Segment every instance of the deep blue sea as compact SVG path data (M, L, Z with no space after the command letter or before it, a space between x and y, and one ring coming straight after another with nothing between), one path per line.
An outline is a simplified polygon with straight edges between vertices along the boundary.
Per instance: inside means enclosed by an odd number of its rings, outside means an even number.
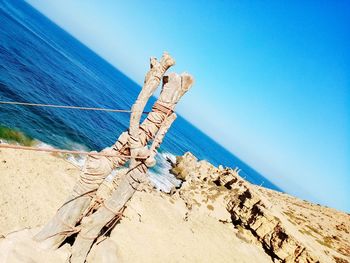
M23 1L8 1L0 0L0 100L93 107L102 107L118 109L130 109L140 90L140 86L37 11ZM121 132L127 129L129 122L129 113L115 113L32 107L0 105L0 125L19 131L46 144L59 148L68 149L100 150L113 144ZM161 148L157 165L152 176L161 177L167 168L164 156L181 155L189 150L200 159L205 159L216 165L220 164L230 167L238 166L242 170L240 175L255 184L261 184L272 189L282 191L265 178L214 141L183 118L179 116L168 133ZM155 101L153 97L146 110L150 110L150 105Z

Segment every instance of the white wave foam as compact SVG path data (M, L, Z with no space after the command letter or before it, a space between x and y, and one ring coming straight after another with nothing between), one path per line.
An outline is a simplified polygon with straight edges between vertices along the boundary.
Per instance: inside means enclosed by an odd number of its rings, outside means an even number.
M3 139L0 139L0 144L8 144L8 141Z
M169 171L172 167L171 164L176 162L176 156L168 152L164 152L156 155L157 165L149 171L149 178L151 182L157 189L167 193L169 193L173 187L178 187L182 182L174 177ZM87 157L86 155L79 155L67 154L65 159L72 164L77 167L81 169L84 167ZM55 149L56 147L38 140L35 140L38 142L36 144L38 148L49 149ZM86 147L80 144L76 143L71 143L70 146L75 150L86 150ZM106 178L107 181L112 181L117 173L117 170L113 170ZM7 143L6 140L0 139L0 143Z
M156 159L157 163L156 166L149 171L149 176L150 180L158 190L160 190L169 193L173 187L178 187L181 183L181 181L175 178L176 177L169 172L169 171L172 167L170 162L175 162L176 160L176 156L168 152L165 152L157 154Z
M81 169L82 169L85 164L86 160L86 156L85 155L73 154L67 154L66 156L65 154L65 159L72 164L77 167ZM71 149L79 151L86 151L87 148L85 146L78 143L72 142L70 142L69 145ZM38 148L47 149L57 149L57 148L51 145L38 140L35 141L37 141L36 145Z
M36 145L38 148L45 149L54 149L55 147L49 144L47 144L43 142L36 139L35 142L36 140Z

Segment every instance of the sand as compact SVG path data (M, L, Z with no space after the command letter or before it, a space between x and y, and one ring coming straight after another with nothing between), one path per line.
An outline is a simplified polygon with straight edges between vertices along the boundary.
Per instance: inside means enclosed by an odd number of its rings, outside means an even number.
M88 262L107 262L118 259L118 262L272 262L270 257L258 246L244 241L237 237L237 230L229 223L222 223L205 211L194 211L189 214L183 201L174 199L167 195L154 190L150 192L137 192L125 212L125 216L112 232L109 238L93 247L88 258ZM0 152L0 234L7 237L0 240L0 262L65 262L69 256L70 248L68 244L56 252L42 251L29 239L55 212L67 197L79 175L79 169L63 159L47 153L30 152L14 150L2 150ZM30 228L31 230L10 233L24 228Z
M0 189L0 234L4 235L10 232L21 228L34 227L42 225L50 219L68 195L79 175L79 171L71 164L61 158L58 158L49 153L22 151L7 149L0 149L0 176L1 180Z

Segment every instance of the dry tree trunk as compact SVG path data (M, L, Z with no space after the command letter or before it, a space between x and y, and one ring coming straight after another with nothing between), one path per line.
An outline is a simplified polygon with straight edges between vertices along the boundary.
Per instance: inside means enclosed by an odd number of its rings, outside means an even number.
M88 208L92 200L95 196L98 188L106 177L112 170L125 164L127 157L115 157L89 156L86 162L83 173L80 177L79 181L74 188L73 193L57 212L56 214L33 239L42 243L42 246L49 248L58 248L65 238L76 232L75 226L81 219L84 213ZM153 107L151 112L142 124L139 130L139 144L145 146L156 134L168 112L158 107L158 100ZM169 67L171 67L176 62L165 52L160 62L151 57L151 68L146 77L144 85L148 85L154 89L159 85L161 78ZM101 152L111 154L121 154L130 155L129 144L129 134L124 131L119 137L116 143L111 147L105 149ZM141 117L142 112L136 109L137 115Z
M117 188L112 194L111 198L104 202L104 204L92 215L83 219L81 226L81 230L76 239L73 248L71 262L73 263L84 262L87 255L94 241L98 236L103 227L113 220L123 208L138 188L140 184L146 179L145 176L148 168L146 164L151 165L155 164L154 156L164 137L176 117L176 114L171 113L160 128L148 152L150 157L145 161L133 159L128 172L121 180ZM173 73L168 76L164 76L162 92L160 98L161 105L173 110L176 104L193 83L192 77L185 73L180 76L175 73ZM130 150L140 154L146 151L139 146L137 134L138 132L136 127L130 127L130 138L133 142ZM138 125L136 114L131 116L130 126ZM145 105L144 102L136 104L137 106L132 108L141 111L138 105ZM141 93L139 98L145 99Z

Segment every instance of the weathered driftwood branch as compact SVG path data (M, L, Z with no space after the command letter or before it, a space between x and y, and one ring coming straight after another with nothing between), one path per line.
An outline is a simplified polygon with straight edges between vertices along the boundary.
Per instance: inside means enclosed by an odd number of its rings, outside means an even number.
M149 150L149 156L145 161L146 166L149 167L153 167L156 163L155 157L157 153L157 151L164 139L165 135L170 127L177 117L176 113L172 113L172 114L168 116L159 130L156 135Z
M81 230L76 239L73 248L71 260L72 263L84 262L91 247L94 241L98 236L103 227L113 220L123 208L137 190L141 182L146 180L145 174L148 167L140 161L136 161L136 166L134 169L130 169L128 173L122 178L116 190L112 194L111 198L105 201L103 205L93 214L91 216L87 217L82 220ZM175 118L169 118L167 125L171 125ZM166 131L165 129L161 134L165 135Z
M81 175L79 181L74 188L73 192L64 205L58 210L56 214L33 239L42 242L43 247L53 248L57 248L64 240L68 236L76 232L75 226L81 219L85 210L89 207L91 201L95 195L96 191L106 177L112 170L125 164L128 158L123 158L95 156L89 156L86 162L83 173ZM147 118L142 124L139 131L138 145L145 146L154 137L165 118L168 112L158 106L159 99L153 107ZM161 78L167 69L176 63L166 52L159 63L153 57L151 60L151 68L146 76L145 85L149 85L154 90L159 84ZM116 143L111 147L104 149L102 152L111 154L116 153L130 155L129 144L129 134L124 131L119 137ZM136 107L137 119L141 112ZM148 96L146 93L141 96Z
M172 112L167 118L159 130L150 148L150 156L146 161L134 159L129 171L120 182L117 188L112 194L111 198L105 201L103 206L102 206L92 215L82 220L81 231L78 235L74 243L71 261L72 263L84 262L87 255L94 241L98 236L103 227L107 224L112 221L114 217L118 214L138 188L141 182L145 180L145 175L148 168L146 164L151 165L155 164L154 156L157 149L160 145L166 133L177 116ZM185 73L180 76L174 73L173 73L163 78L163 87L160 99L164 107L169 107L169 109L173 110L176 104L193 83L193 80L191 76ZM135 130L134 141L137 142L136 128ZM135 142L135 149L140 149L138 144Z
M136 101L132 107L132 111L130 119L129 136L129 140L130 154L133 156L139 156L139 150L143 147L142 143L139 138L140 132L140 119L143 111L149 99L155 91L159 85L162 77L168 68L174 64L174 60L168 55L164 54L160 62L153 58L151 60L151 70L147 74L145 78L144 85ZM130 163L130 167L133 168L135 165L136 159L132 158Z

